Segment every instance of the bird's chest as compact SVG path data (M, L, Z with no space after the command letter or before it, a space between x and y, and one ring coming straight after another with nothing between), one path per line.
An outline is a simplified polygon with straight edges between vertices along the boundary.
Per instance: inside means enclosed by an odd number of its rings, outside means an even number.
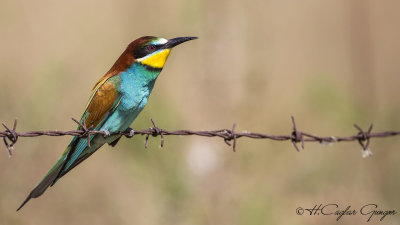
M149 85L149 83L144 81L140 79L135 79L135 77L127 75L128 76L123 76L119 87L121 96L120 105L122 111L131 112L139 112L143 109L146 104L152 89L153 85Z

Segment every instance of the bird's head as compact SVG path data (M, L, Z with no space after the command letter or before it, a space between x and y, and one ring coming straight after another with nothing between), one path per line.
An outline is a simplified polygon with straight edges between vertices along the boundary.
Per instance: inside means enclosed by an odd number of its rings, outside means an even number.
M157 71L161 71L167 59L172 48L180 44L190 40L197 39L197 37L181 37L170 39L166 39L159 37L148 36L144 36L130 43L126 49L118 59L107 74L106 76L110 76L115 75L131 67L134 63L139 64L145 66L149 70Z
M132 53L136 63L139 63L151 69L162 69L167 59L172 48L180 44L190 40L196 39L196 37L180 37L167 40L159 37L146 36L138 39L132 42L128 47L131 52Z
M150 78L155 79L158 75L162 69L167 59L172 48L180 44L190 40L197 39L197 37L181 37L170 39L166 39L158 37L148 36L143 37L139 38L129 44L125 50L106 74L98 81L94 87L94 89L103 83L109 78L113 76L117 75L131 68L135 65L141 65L151 74Z

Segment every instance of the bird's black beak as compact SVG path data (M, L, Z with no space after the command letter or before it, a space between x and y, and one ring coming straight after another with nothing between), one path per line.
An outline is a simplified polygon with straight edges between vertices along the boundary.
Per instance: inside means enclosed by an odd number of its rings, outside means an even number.
M163 48L168 49L170 49L178 45L191 40L197 39L197 37L179 37L177 38L169 39L167 43L163 46Z

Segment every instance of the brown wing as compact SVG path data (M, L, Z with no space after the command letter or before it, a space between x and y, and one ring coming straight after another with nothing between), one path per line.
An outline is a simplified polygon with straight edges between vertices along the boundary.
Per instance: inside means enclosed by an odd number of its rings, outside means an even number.
M115 76L111 78L107 78L103 82L99 82L98 88L94 90L92 95L87 105L81 121L85 120L87 127L94 127L98 126L100 122L104 119L108 112L112 111L113 106L119 101L119 95L117 87L118 87L120 77Z

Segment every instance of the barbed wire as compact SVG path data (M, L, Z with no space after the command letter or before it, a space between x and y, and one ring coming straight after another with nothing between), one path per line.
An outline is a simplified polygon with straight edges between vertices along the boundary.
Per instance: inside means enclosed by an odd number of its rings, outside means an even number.
M247 132L235 132L236 124L233 124L232 129L224 129L209 131L199 131L181 130L169 131L158 127L152 118L151 121L154 126L144 130L136 130L128 129L122 132L110 133L106 131L99 131L95 130L91 127L87 128L84 120L82 123L72 117L72 120L78 124L80 128L79 130L65 131L60 131L56 130L52 131L39 131L17 132L16 129L18 123L17 119L15 119L12 130L2 122L2 124L6 131L0 131L0 138L1 136L11 158L13 147L20 137L54 136L63 136L67 135L72 136L77 136L83 138L87 138L89 147L91 135L100 134L104 136L117 135L121 135L130 138L136 134L145 135L145 148L148 148L148 140L150 136L156 137L161 136L161 147L164 147L164 136L168 135L187 136L191 135L207 137L217 137L222 138L227 145L232 146L232 150L236 152L236 146L238 138L264 139L268 139L276 141L290 141L296 150L301 151L297 144L301 143L301 149L304 149L304 142L318 142L322 144L329 143L358 141L362 148L362 156L367 157L373 155L369 148L370 140L372 138L388 137L400 135L400 131L388 131L372 133L373 125L369 126L368 130L364 131L361 127L356 124L353 126L358 130L357 134L350 136L328 136L322 137L297 130L295 119L291 115L292 125L292 132L288 135L271 135L259 133Z

